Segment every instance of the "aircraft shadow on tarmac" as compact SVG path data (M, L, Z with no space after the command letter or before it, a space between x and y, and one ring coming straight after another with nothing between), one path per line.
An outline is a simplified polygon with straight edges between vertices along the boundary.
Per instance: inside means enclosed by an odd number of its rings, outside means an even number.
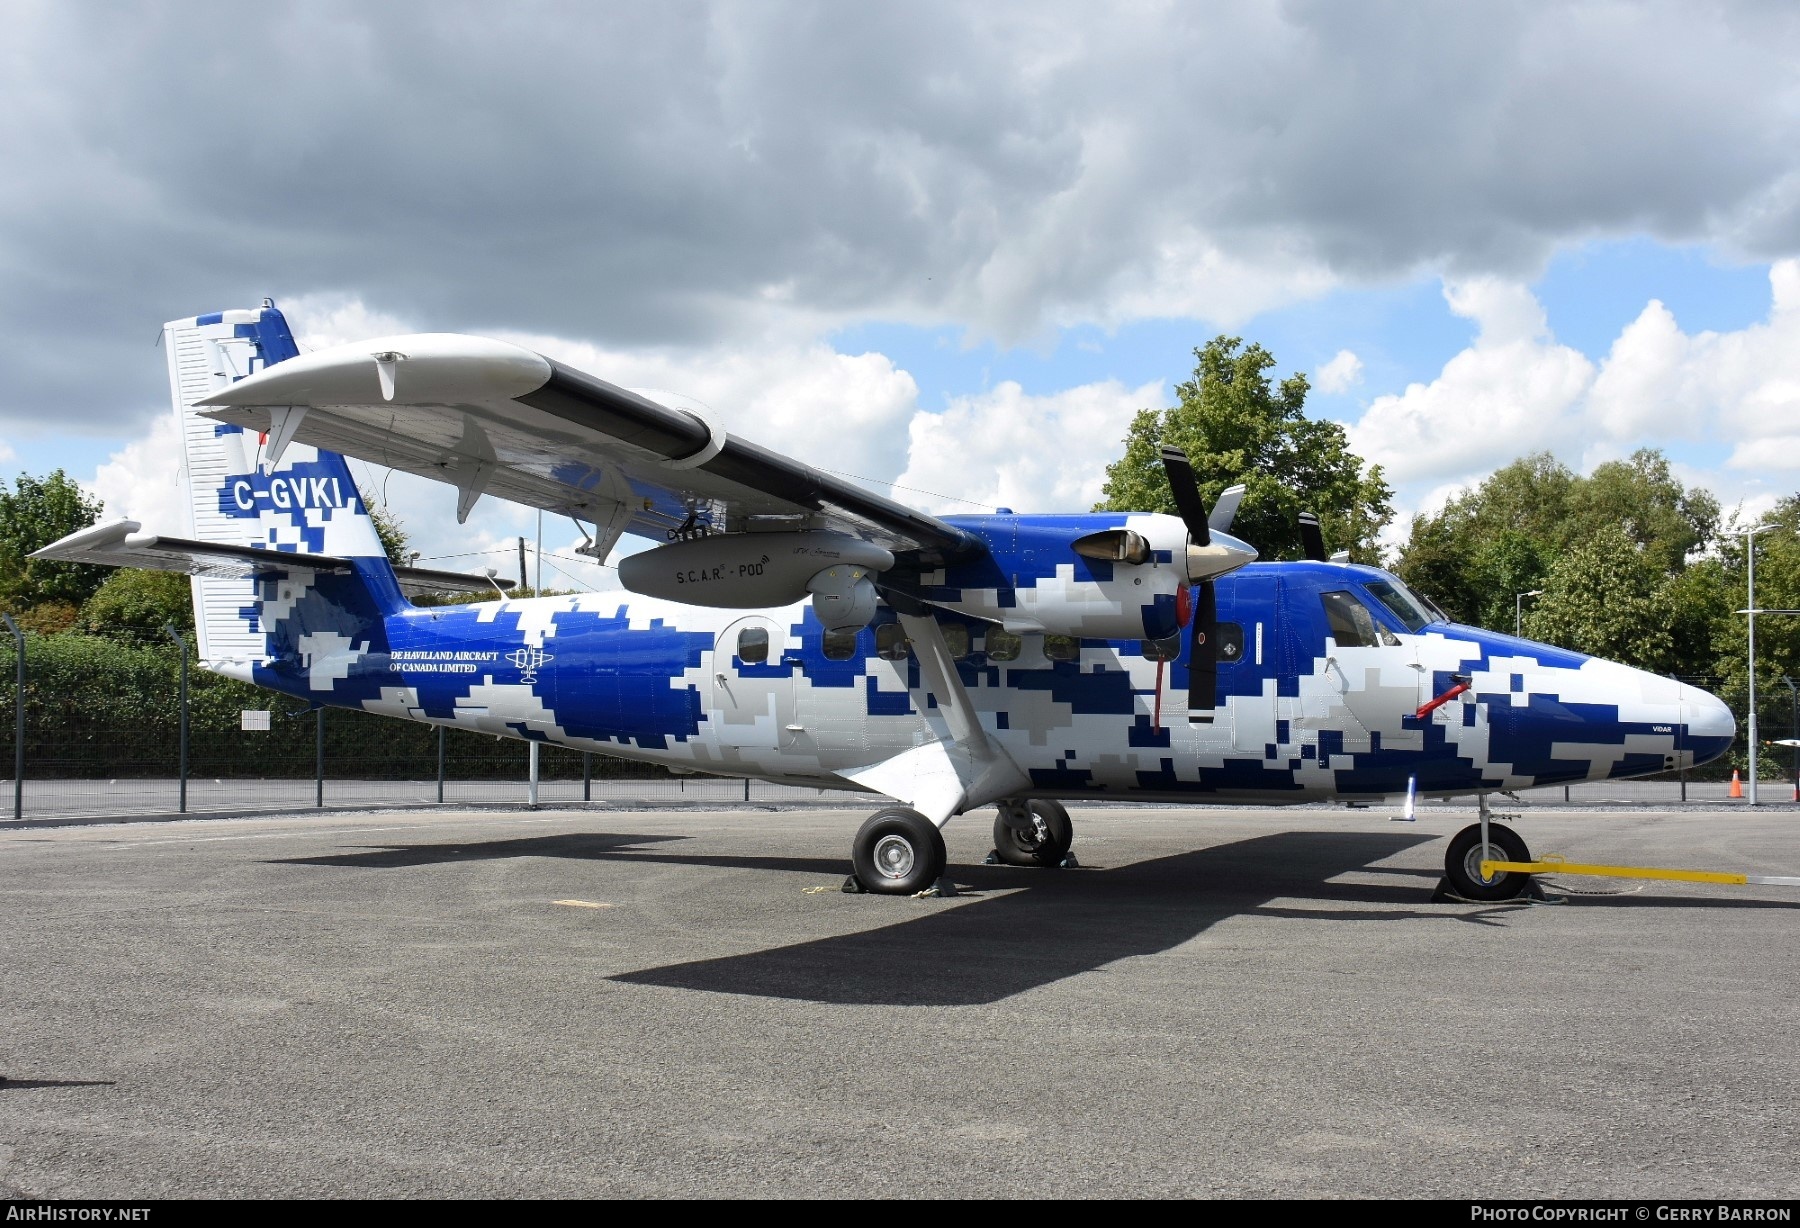
M1396 921L1425 918L1496 927L1523 904L1439 906L1426 903L1438 872L1374 864L1434 838L1423 833L1309 832L1271 834L1108 869L1048 870L953 864L949 875L970 901L921 913L911 901L877 896L858 897L871 910L894 910L890 925L739 955L667 965L614 976L616 982L846 1005L985 1005L1131 957L1170 950L1229 917L1246 914L1318 921ZM276 864L366 868L400 868L505 858L546 857L779 871L841 878L847 869L843 857L744 856L679 852L658 847L690 838L677 835L579 833L493 841L379 847L341 854L276 860ZM1795 904L1765 900L1611 895L1578 900L1604 906L1699 908L1794 908ZM1343 908L1273 905L1274 900L1344 904ZM1376 882L1333 881L1354 870Z
M20 1078L0 1076L0 1091L53 1088L65 1088L107 1086L116 1086L116 1080L77 1080Z
M1320 919L1387 920L1447 915L1405 907L1425 902L1421 887L1330 881L1423 842L1429 837L1408 834L1296 833L1263 836L1098 872L952 866L953 881L972 892L1014 890L922 915L916 913L875 929L762 951L637 971L610 978L619 982L847 1005L980 1005L994 1002L1131 957L1170 950L1230 916L1265 912L1273 899L1334 900L1363 908L1277 910L1281 913ZM876 907L907 909L907 902L866 896Z
M531 857L552 857L595 860L615 857L646 845L690 839L680 835L619 835L600 833L576 833L483 842L454 842L441 844L376 846L349 853L275 860L271 864L315 865L354 868L403 868L445 863Z

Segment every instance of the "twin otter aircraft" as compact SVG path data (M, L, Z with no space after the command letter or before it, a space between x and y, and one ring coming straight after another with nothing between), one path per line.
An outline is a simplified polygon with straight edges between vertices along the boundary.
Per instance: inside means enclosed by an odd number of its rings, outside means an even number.
M932 517L728 433L696 411L667 407L509 343L444 333L389 337L300 355L282 314L267 304L168 323L165 337L192 512L192 538L148 536L131 520L91 527L38 552L43 558L190 572L205 666L306 700L714 773L870 792L896 800L865 822L852 843L854 877L871 892L917 893L945 871L942 826L961 812L996 804L996 851L1010 865L1060 865L1073 837L1062 799L1293 803L1420 793L1442 796L1646 774L1713 760L1733 742L1734 718L1716 697L1668 678L1453 622L1387 571L1325 560L1315 524L1305 526L1313 561L1268 564L1227 532L1241 489L1206 509L1185 455L1166 449L1163 459L1181 515L1114 513ZM625 595L610 592L415 608L407 592L489 588L489 579L389 565L344 456L431 477L454 487L459 522L484 493L570 517L593 532L585 552L604 560L625 532L660 543L618 562ZM1530 859L1516 833L1483 823L1452 839L1445 870L1466 898L1505 899L1526 888L1526 875L1482 876L1482 859Z

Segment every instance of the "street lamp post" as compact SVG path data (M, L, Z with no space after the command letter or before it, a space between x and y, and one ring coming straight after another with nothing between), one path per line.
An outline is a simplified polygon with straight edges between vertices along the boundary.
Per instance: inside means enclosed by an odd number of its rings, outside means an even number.
M1515 594L1515 637L1522 638L1522 600L1526 597L1534 597L1543 595L1544 590L1531 590Z
M1747 572L1747 608L1743 612L1748 616L1747 633L1748 684L1747 715L1748 763L1749 788L1747 798L1748 805L1755 806L1758 801L1758 729L1756 695L1755 632L1757 613L1754 585L1755 536L1779 526L1764 524L1740 531L1746 540Z
M1780 680L1790 690L1790 727L1792 735L1788 741L1793 750L1792 778L1794 787L1794 800L1800 803L1800 692L1791 676L1784 674Z

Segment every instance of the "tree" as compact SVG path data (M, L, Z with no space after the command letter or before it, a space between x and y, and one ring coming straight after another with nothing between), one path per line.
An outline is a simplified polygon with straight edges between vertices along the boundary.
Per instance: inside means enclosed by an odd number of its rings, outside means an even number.
M163 627L170 626L187 635L194 627L190 577L183 573L118 567L80 610L79 625L90 633L137 640L159 641L164 638Z
M1711 544L1719 529L1719 509L1716 499L1704 489L1687 490L1672 476L1667 459L1654 449L1640 449L1627 460L1602 463L1586 479L1577 479L1569 489L1563 543L1584 538L1605 525L1618 525L1641 550L1648 565L1666 575L1683 571L1689 556Z
M1674 672L1678 666L1664 577L1622 528L1608 525L1564 553L1551 568L1543 595L1525 618L1524 631L1531 638L1656 672Z
M1197 362L1193 379L1176 386L1178 404L1165 410L1140 410L1129 426L1124 457L1108 466L1104 500L1095 510L1176 512L1160 456L1161 445L1174 445L1186 450L1209 507L1226 487L1241 482L1248 488L1231 531L1271 559L1301 557L1297 514L1311 510L1320 515L1328 544L1373 559L1377 535L1392 517L1391 494L1378 465L1365 472L1363 462L1350 451L1342 425L1305 418L1303 410L1309 382L1298 372L1272 387L1267 373L1277 360L1257 343L1245 346L1240 338L1221 336L1194 351Z
M1452 499L1436 514L1416 517L1394 570L1459 619L1497 630L1513 630L1516 594L1546 587L1558 562L1569 550L1591 542L1605 530L1618 530L1648 570L1647 594L1688 567L1688 560L1709 548L1717 536L1719 511L1716 500L1705 490L1683 488L1660 453L1646 448L1625 460L1603 463L1590 476L1579 476L1546 452L1529 455L1499 469L1474 488Z
M368 505L369 515L381 544L390 563L396 567L409 565L406 556L409 537L400 518L385 506Z
M1747 608L1749 594L1743 529L1756 524L1773 524L1777 529L1756 535L1755 599L1759 610L1800 609L1800 494L1783 499L1765 515L1748 520L1737 516L1719 537L1719 569L1722 600L1715 627L1713 667L1731 689L1742 688L1748 680L1748 617L1735 612ZM1769 694L1784 674L1800 683L1800 615L1767 615L1757 619L1757 686Z
M103 506L100 501L87 496L60 468L43 480L22 473L10 490L0 481L0 600L15 614L49 602L76 608L98 589L110 569L101 566L30 559L29 554L71 533L94 524Z

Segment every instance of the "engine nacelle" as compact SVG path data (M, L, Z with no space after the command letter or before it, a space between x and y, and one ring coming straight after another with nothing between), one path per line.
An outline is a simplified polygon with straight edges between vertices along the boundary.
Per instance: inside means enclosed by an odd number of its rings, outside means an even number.
M988 546L987 558L954 564L927 576L922 596L932 604L998 623L1015 632L1039 632L1090 639L1165 639L1185 625L1191 612L1187 561L1188 533L1179 518L1158 514L1096 513L1088 515L947 517L952 523L982 538Z
M845 534L825 531L717 534L662 546L620 559L618 569L621 582L630 592L700 606L735 609L754 609L786 606L816 593L815 606L827 627L865 626L875 612L875 589L868 575L892 568L895 556L886 548ZM860 621L846 621L866 610Z

